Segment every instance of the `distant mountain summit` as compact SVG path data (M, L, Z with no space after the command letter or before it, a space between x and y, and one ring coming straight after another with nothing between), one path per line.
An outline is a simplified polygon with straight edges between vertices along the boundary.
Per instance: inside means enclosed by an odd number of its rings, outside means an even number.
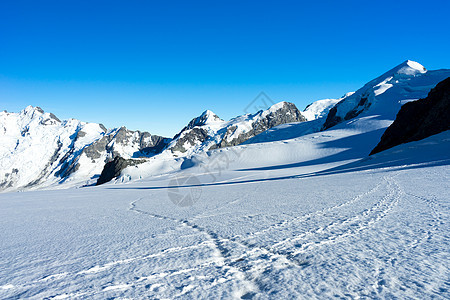
M247 114L234 118L229 121L223 121L216 115L210 111L206 111L200 116L194 119L174 137L172 141L167 147L173 154L179 156L185 153L191 154L196 152L238 145L255 136L271 128L282 124L294 122L304 122L306 119L297 108L294 104L287 102L281 102L271 106L266 110L261 110L254 114Z
M352 119L366 111L385 113L389 109L394 116L400 108L399 101L406 100L412 100L426 97L431 88L448 76L448 70L427 71L421 64L410 60L406 61L366 84L354 93L343 98L330 110L323 125L324 130L343 122Z
M108 130L101 124L83 122L75 119L61 121L51 113L46 113L39 107L28 106L19 113L0 112L0 190L11 190L44 187L61 183L77 186L87 184L95 183L105 163L117 156L128 158L137 157L146 157L160 151L168 143L169 139L144 132L128 130L124 127Z

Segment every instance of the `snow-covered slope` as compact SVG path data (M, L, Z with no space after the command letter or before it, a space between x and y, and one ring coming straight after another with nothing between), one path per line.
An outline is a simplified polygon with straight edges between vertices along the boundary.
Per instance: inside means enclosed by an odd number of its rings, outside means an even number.
M19 113L0 112L0 190L12 190L43 187L64 183L69 186L95 183L97 177L102 170L105 162L118 155L125 157L136 157L150 155L156 149L164 147L168 140L158 136L153 136L146 132L132 131L122 128L107 130L102 124L88 123L73 119L61 121L51 113L46 113L38 107L29 106Z
M330 109L332 108L339 102L345 98L348 97L353 94L353 92L349 92L351 93L348 93L344 96L338 99L325 99L316 101L310 104L306 107L302 113L302 114L306 119L307 121L311 121L317 119L322 118L327 116Z
M450 76L450 70L440 70L428 71L419 63L408 60L368 83L354 93L345 97L331 109L324 124L323 128L327 129L346 120L350 120L364 112L368 112L372 114L382 114L392 118L399 110L401 105L407 101L426 97L429 91L439 82Z
M396 147L364 160L353 162L339 161L348 149L360 146L358 136L351 140L344 136L325 143L324 137L311 138L308 147L303 140L289 143L287 152L282 143L275 142L262 148L261 143L236 147L244 149L237 169L222 170L213 174L186 169L182 176L153 178L125 185L107 185L77 189L0 194L0 231L2 235L0 246L0 299L335 299L449 299L448 278L450 266L450 239L449 156L450 136L448 131L421 141ZM291 156L308 149L303 162L287 166ZM191 207L175 201L182 196L190 201ZM258 162L246 162L254 153L260 153ZM224 155L231 155L229 148L217 150ZM267 163L268 159L278 160L277 164ZM260 169L250 169L256 163Z

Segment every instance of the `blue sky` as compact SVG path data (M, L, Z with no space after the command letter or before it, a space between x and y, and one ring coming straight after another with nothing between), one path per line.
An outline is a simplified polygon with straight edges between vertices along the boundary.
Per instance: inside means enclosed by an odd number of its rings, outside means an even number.
M420 62L428 69L450 68L449 1L165 1L6 1L0 1L0 109L16 112L31 104L54 113L62 119L73 117L86 121L102 123L109 127L125 126L171 137L190 120L206 109L210 109L225 119L241 114L247 105L263 90L274 101L291 101L301 109L311 102L323 98L335 98L358 88L368 81L408 59Z

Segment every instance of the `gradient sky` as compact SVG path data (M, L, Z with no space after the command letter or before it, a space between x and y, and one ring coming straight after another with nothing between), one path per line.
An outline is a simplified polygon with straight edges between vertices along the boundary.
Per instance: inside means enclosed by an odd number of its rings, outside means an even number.
M109 127L125 126L171 137L190 120L206 109L210 109L224 119L242 114L246 106L263 90L273 101L291 101L301 109L311 102L322 98L337 98L360 87L365 83L408 59L418 61L429 69L450 68L450 1L241 1L38 1L2 0L0 4L0 109L17 112L29 105L39 106L63 119L72 117L86 121L102 123Z

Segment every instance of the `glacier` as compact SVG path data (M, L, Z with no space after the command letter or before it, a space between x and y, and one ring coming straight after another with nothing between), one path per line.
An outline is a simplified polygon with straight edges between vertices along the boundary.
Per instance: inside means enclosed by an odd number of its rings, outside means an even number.
M450 130L420 140L400 145L368 157L403 103L422 97L439 81L450 76L450 70L427 71L417 63L407 61L354 93L311 105L302 122L290 122L268 129L238 145L208 149L224 137L221 130L240 120L248 120L249 115L225 122L208 110L182 132L198 127L208 132L207 143L196 142L185 152L171 151L177 139L165 140L164 148L159 154L143 156L144 163L126 168L117 179L99 186L68 186L64 189L42 189L0 193L0 299L182 299L203 298L246 299L328 299L332 298L409 299L450 299L449 281L450 267L450 199L449 194ZM109 134L101 126L82 123L86 135L79 137L95 141ZM27 114L37 113L39 122L54 123L56 129L63 125L48 114L27 107ZM334 116L342 116L335 125L325 129L328 118L336 106ZM122 154L129 160L139 150L138 146ZM2 139L9 148L14 150L16 139ZM78 127L80 123L68 120L64 126ZM358 113L346 121L345 116L353 111ZM361 106L361 97L369 99Z

